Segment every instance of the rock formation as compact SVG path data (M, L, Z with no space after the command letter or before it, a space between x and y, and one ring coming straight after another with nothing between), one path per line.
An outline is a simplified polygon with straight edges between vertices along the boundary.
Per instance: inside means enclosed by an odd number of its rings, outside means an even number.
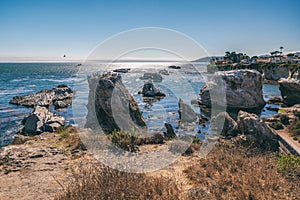
M167 139L172 139L176 137L175 131L174 130L171 124L167 123L165 123L166 131L165 133L164 131L164 137Z
M200 91L201 100L201 104L211 108L212 105L223 106L227 106L227 108L240 109L258 109L262 108L266 104L263 98L262 87L263 82L262 75L258 71L252 70L235 70L233 71L216 72L214 76L211 81L206 84Z
M166 95L158 89L156 88L152 82L147 82L149 83L145 83L142 90L142 93L144 97L165 97Z
M155 82L161 82L163 78L159 73L144 73L143 77L139 78L142 80L151 80Z
M280 79L279 82L279 87L284 103L289 106L292 106L296 104L300 104L300 80L290 79L291 80L285 79Z
M256 144L267 149L278 150L279 146L277 133L273 130L255 114L251 114L243 111L239 111L237 123L239 132L245 135L252 136L256 139L255 140Z
M110 133L116 130L131 130L134 128L139 128L147 126L142 116L142 114L137 104L134 99L129 93L125 87L122 82L121 76L116 73L107 73L102 75L94 75L88 78L89 84L89 101L87 106L88 112L87 121L85 127L90 128L96 130L100 128L106 133Z
M39 134L43 132L53 132L59 128L60 127L64 125L64 118L60 116L50 112L47 108L39 106L36 106L31 114L22 121L22 122L24 126L22 130L21 129L22 134L27 135L35 135Z
M263 68L263 70L264 78L268 80L274 80L276 81L280 79L281 78L288 78L289 76L289 66L287 65L281 66L274 63L269 63L268 65Z
M222 135L226 137L233 137L237 136L238 131L237 128L237 124L230 116L227 112L221 112L216 116L212 118L211 125L212 129L216 131Z
M56 109L57 108L63 108L69 106L72 102L72 100L74 93L71 88L65 85L60 85L50 90L43 90L35 94L20 96L16 96L9 102L12 104L21 105L29 107L40 106L44 106L48 107L50 105L54 105Z
M193 122L197 120L197 113L186 103L181 99L180 98L178 103L179 109L178 111L179 115L179 119L183 122Z

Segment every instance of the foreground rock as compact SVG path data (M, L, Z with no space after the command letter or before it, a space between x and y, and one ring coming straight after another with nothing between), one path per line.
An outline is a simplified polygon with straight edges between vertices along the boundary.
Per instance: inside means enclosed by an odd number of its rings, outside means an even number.
M147 82L149 83L145 83L142 90L142 93L144 97L156 97L161 98L166 96L165 94L155 87L153 83L151 82Z
M146 125L141 112L137 104L134 99L129 93L125 87L122 82L121 76L116 73L109 73L101 75L96 75L89 77L89 101L87 106L88 110L87 122L85 126L94 130L102 130L106 133L110 133L116 130L132 130L133 127L138 128L145 127Z
M139 79L144 80L151 80L155 82L161 82L163 78L159 73L146 73L143 75L144 76Z
M45 106L54 105L56 109L57 108L63 108L69 106L72 102L72 100L74 93L71 88L65 85L60 85L50 90L43 90L35 94L20 96L16 96L9 102L12 104L21 105L29 107L33 107L37 105L40 106Z
M257 115L248 113L243 111L239 111L238 116L237 124L239 132L247 136L253 137L255 143L260 146L269 149L274 150L278 150L279 146L277 133L270 128L267 124L260 119Z
M197 120L197 113L186 103L181 99L180 98L178 103L179 109L178 111L179 115L179 119L183 122L193 122Z
M252 70L235 70L233 71L216 72L214 76L211 81L206 84L200 91L201 100L201 104L211 108L212 105L221 106L227 106L227 108L240 109L258 109L262 108L265 104L263 97L262 89L263 81L262 75L258 71Z
M64 125L64 118L60 116L50 112L47 108L39 106L37 106L31 114L22 121L22 122L24 126L22 130L21 129L22 134L27 135L35 135L39 134L43 132L53 132L57 130L60 127Z
M237 136L238 131L237 127L237 123L233 120L227 112L222 112L217 115L217 116L212 118L212 120L211 125L213 129L222 135L226 137L233 137Z
M289 106L292 106L296 104L300 104L300 80L290 79L291 80L285 79L280 79L279 82L279 89L281 93L284 103Z

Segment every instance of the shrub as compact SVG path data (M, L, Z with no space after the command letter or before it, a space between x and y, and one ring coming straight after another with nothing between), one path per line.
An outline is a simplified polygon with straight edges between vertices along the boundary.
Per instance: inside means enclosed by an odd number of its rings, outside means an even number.
M290 132L291 132L292 136L300 136L300 121L297 121L293 123L289 128Z
M276 130L279 130L284 128L281 122L274 122L269 125Z
M290 173L294 172L296 168L300 166L300 157L295 157L295 156L290 154L290 155L281 154L276 160L277 165L278 165L280 170L285 173Z
M280 116L280 120L284 125L288 125L289 123L289 116L285 114L281 114Z

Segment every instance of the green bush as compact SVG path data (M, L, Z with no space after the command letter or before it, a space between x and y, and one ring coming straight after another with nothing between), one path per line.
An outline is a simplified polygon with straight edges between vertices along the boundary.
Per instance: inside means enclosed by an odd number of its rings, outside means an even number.
M290 133L291 131L292 136L300 136L300 121L298 121L294 123L289 127Z
M270 126L276 130L279 130L284 128L281 122L273 122L275 123L271 123Z
M300 157L296 157L296 156L290 154L290 155L281 154L276 160L276 162L279 167L280 171L284 172L285 173L291 173L296 170L296 168L300 166Z
M288 125L289 123L289 116L285 114L281 114L280 116L280 120L284 125Z

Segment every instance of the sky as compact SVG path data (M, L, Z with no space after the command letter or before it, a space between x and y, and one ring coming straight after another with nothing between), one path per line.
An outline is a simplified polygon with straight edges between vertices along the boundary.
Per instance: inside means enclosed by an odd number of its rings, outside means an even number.
M85 59L97 45L114 35L127 30L146 27L157 27L174 30L192 38L203 47L208 55L223 55L225 51L231 51L244 52L250 55L264 54L278 49L282 45L285 51L300 51L300 0L209 0L205 1L197 0L184 1L172 0L114 0L108 1L88 0L0 0L0 61L9 60L30 59L34 60L45 59L61 59L64 54L68 55L67 59ZM198 57L191 51L191 59Z

